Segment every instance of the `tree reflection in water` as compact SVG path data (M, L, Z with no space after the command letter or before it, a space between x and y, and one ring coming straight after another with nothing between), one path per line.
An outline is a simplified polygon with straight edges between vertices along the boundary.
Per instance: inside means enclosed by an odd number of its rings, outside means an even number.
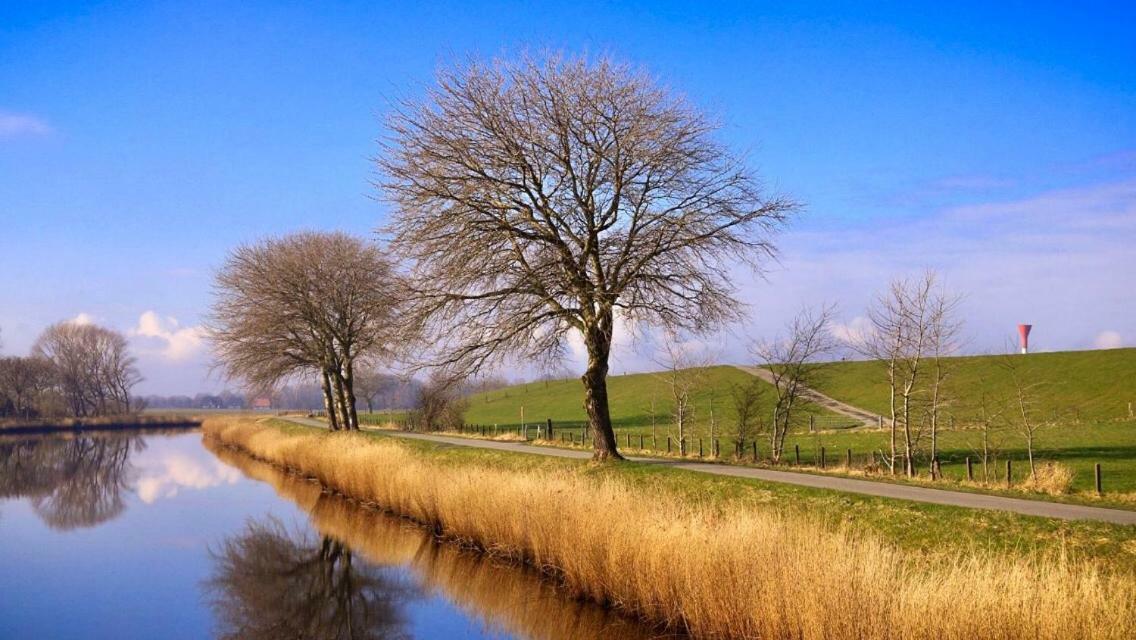
M681 638L681 633L648 628L602 607L576 598L537 572L438 541L425 529L322 491L318 484L283 472L269 465L219 445L207 439L204 446L224 462L238 468L249 477L268 483L283 497L291 500L308 513L313 527L323 535L342 541L356 553L359 560L380 566L408 568L425 593L442 595L471 618L480 621L493 638L502 635L550 640L574 640L580 638L599 640L643 640L662 637Z
M95 436L80 435L72 437L41 437L30 439L0 441L0 498L29 498L34 511L50 528L62 530L96 526L117 516L125 509L124 492L129 491L134 469L130 462L131 453L143 450L146 445L140 436Z
M409 637L404 630L403 602L417 595L415 587L390 570L355 561L351 550L335 539L325 536L316 541L311 535L289 533L276 519L252 522L242 534L226 540L215 554L215 574L208 583L212 604L220 626L219 637L227 639L280 639L358 640Z

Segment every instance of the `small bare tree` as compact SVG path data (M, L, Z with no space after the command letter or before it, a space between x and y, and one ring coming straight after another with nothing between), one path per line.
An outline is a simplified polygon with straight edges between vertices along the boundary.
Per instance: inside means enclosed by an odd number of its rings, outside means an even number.
M1020 368L1021 357L1016 355L1005 355L999 359L999 364L1009 379L1011 386L1011 412L1013 416L1011 421L1022 436L1026 444L1031 478L1036 480L1036 469L1034 455L1034 450L1036 433L1043 423L1035 414L1036 394L1039 383L1028 382Z
M930 301L930 336L929 340L930 374L928 394L928 419L930 431L930 466L932 479L938 479L939 470L938 449L938 435L944 408L950 405L952 400L947 383L952 371L951 363L947 358L955 353L959 346L962 322L957 316L957 309L961 299L957 296L948 295L940 291L935 293Z
M769 237L797 207L788 199L766 196L752 171L712 136L718 127L701 112L644 73L609 60L552 56L469 64L442 69L423 100L403 102L388 119L390 134L380 161L383 189L396 208L391 224L392 246L413 265L415 316L438 351L430 363L469 372L512 354L534 359L556 359L570 331L581 336L589 357L582 381L596 459L619 458L608 405L607 376L617 317L670 329L704 332L741 317L728 270L740 264L756 268L774 249Z
M916 419L924 389L928 357L941 363L941 356L947 354L958 330L953 315L959 299L944 292L935 272L928 269L919 279L894 279L887 291L877 296L867 313L872 329L864 340L853 346L866 356L882 363L885 368L889 387L890 423L890 455L885 456L885 461L894 474L898 458L902 458L906 475L914 477L917 446L923 431ZM902 456L898 453L896 438L898 428L902 428L903 442ZM933 420L936 431L940 406L933 407ZM939 377L934 384L936 392L940 391L943 378ZM939 369L940 377L946 369Z
M664 370L655 375L665 383L671 395L673 423L676 429L680 455L686 455L686 440L694 420L695 412L695 401L694 394L704 385L705 367L709 366L708 360L692 353L675 333L667 332L664 336L660 351L662 358L655 361Z
M977 396L973 398L980 435L979 446L973 447L982 462L983 474L983 482L990 482L990 465L994 463L994 458L1000 449L1000 442L997 435L1004 418L1005 402L991 391L991 387L985 378L981 377L979 381L979 390Z
M463 423L463 414L468 408L468 401L459 393L462 385L460 380L447 376L439 371L434 371L426 382L418 388L417 408L411 412L411 423L415 428L426 431L437 431L456 430Z
M775 405L770 434L771 458L774 462L780 461L784 448L785 439L791 427L791 420L802 396L809 388L816 385L826 365L820 359L835 352L837 343L830 330L830 325L836 308L831 305L824 305L818 309L804 308L788 323L785 336L756 343L750 348L758 363L758 367L768 370L775 394Z
M733 404L735 416L734 442L736 451L740 451L746 443L755 439L760 428L761 421L760 406L764 391L764 383L755 376L743 383L735 383L731 385L731 397Z

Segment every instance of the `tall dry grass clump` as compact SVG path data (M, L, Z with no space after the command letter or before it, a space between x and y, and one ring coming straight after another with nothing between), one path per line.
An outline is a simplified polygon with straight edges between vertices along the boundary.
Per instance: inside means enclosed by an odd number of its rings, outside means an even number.
M287 433L271 426L247 422L207 422L206 433L268 462L290 468L354 499L375 503L481 549L555 572L574 593L652 622L687 629L695 636L724 638L877 639L1136 638L1136 579L1058 557L1028 559L977 554L919 560L875 539L832 530L817 524L753 510L727 511L660 495L647 502L617 480L588 478L570 471L511 471L474 465L446 465L393 443L358 434Z
M1070 467L1056 462L1045 462L1037 464L1035 472L1022 483L1023 490L1043 493L1056 496L1068 494L1074 478L1074 473Z

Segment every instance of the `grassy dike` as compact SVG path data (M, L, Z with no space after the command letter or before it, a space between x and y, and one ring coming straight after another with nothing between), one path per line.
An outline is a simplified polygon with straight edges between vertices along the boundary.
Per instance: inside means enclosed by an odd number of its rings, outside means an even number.
M446 536L494 554L529 563L554 574L575 594L658 624L687 628L696 636L792 638L1128 638L1136 634L1136 581L1130 562L1105 562L1106 554L1090 544L1069 546L1068 539L1107 539L1114 556L1136 553L1131 528L1045 521L1004 515L976 521L990 526L964 543L975 524L970 512L782 488L736 479L709 479L674 470L537 459L533 456L456 452L365 434L336 434L244 418L206 420L205 435L271 463L314 478L328 488L359 501L372 503L431 527ZM1000 550L976 541L1008 537L1012 547ZM940 531L914 543L902 533L919 530ZM898 523L896 532L869 524L877 521Z

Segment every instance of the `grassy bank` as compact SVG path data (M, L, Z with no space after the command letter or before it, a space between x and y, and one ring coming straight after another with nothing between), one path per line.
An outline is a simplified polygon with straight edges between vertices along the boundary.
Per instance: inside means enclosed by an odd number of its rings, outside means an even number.
M649 620L690 629L695 635L716 637L883 638L956 638L971 637L1034 638L1129 637L1136 629L1136 585L1130 570L1113 570L1042 546L1030 554L961 551L953 541L940 547L946 551L914 552L915 546L895 544L825 516L790 515L770 505L806 490L775 495L758 483L690 478L690 474L620 465L617 471L566 461L535 460L532 456L483 455L438 451L363 434L326 434L308 429L221 420L207 422L205 432L267 461L295 469L348 496L378 504L490 552L525 561L557 573L574 593ZM926 527L940 508L894 512L889 520L922 514ZM847 517L859 513L855 503L840 505L846 496L828 496ZM656 490L645 500L640 487L650 485ZM1096 533L1119 530L1095 525ZM1119 539L1121 550L1132 540Z
M548 639L647 640L656 635L606 609L575 600L537 571L466 549L461 546L438 541L426 527L408 526L406 521L323 491L320 485L234 450L207 441L206 446L225 463L238 468L248 476L269 484L282 497L294 502L308 514L312 525L319 533L344 543L374 565L408 567L427 592L439 591L473 617L482 621L488 628L507 632L511 636Z
M583 387L578 377L516 385L470 396L465 422L510 427L520 426L522 408L527 424L534 425L550 418L559 425L580 425L588 420L583 405ZM661 430L671 423L672 395L664 374L641 373L608 377L610 411L616 429L649 430L653 420ZM736 416L731 397L732 386L754 382L754 377L732 366L716 366L692 371L689 375L698 382L692 394L696 427L705 429L713 406L716 421L721 425L730 425ZM848 420L821 407L806 402L801 404L800 419L806 424L808 415L815 415L823 422L852 424ZM773 390L769 384L759 380L758 384L765 388L757 413L767 419L773 411Z
M1128 402L1136 406L1136 348L1122 349L1037 353L1012 356L1022 380L1033 386L1034 409L1040 418L1066 424L1081 420L1113 420L1129 418ZM959 399L949 410L964 421L976 412L971 406L983 388L993 398L1013 396L1012 382L999 365L1004 356L968 356L945 359L949 376L946 386L950 396ZM851 361L833 363L826 371L818 387L824 393L855 406L884 415L888 413L888 394L883 365L877 362Z
M1136 349L1046 353L1013 356L1024 379L1034 386L1036 416L1045 423L1036 432L1035 457L1040 461L1057 463L1071 474L1068 482L1059 487L1057 499L1127 508L1136 507L1136 419L1128 418L1128 402L1136 403ZM1029 494L1026 438L1010 425L998 425L990 431L991 458L987 470L981 465L982 433L970 427L974 400L984 388L989 396L1005 398L1012 393L998 356L948 358L950 403L948 424L956 425L940 431L940 457L944 478L954 486L980 492ZM572 379L519 385L472 396L465 422L516 429L522 406L530 426L551 417L562 435L569 434L580 440L584 418L580 381ZM631 438L631 450L637 450L640 434L649 450L654 434L658 452L665 452L667 435L676 436L671 417L671 400L664 381L653 373L612 377L612 415L621 447ZM889 449L885 431L844 429L840 419L819 407L811 406L787 441L791 461L794 447L800 447L802 463L809 466L818 462L820 449L824 446L830 466L843 464L850 449L858 475L874 454ZM724 458L731 455L734 414L730 396L731 385L747 382L747 374L730 366L706 368L694 400L694 420L688 429L691 452L696 454L699 438L710 456L709 406L712 398ZM874 412L887 413L887 388L880 363L870 362L836 362L825 371L819 388L833 397ZM1104 497L1096 496L1094 467L1102 466ZM773 396L768 384L759 417L770 413ZM971 458L975 482L967 482L966 459ZM1005 462L1012 460L1010 489L1006 489ZM807 429L808 415L817 416L815 433ZM651 428L650 406L654 400L656 429ZM769 445L759 436L759 449ZM926 463L920 473L927 475Z

